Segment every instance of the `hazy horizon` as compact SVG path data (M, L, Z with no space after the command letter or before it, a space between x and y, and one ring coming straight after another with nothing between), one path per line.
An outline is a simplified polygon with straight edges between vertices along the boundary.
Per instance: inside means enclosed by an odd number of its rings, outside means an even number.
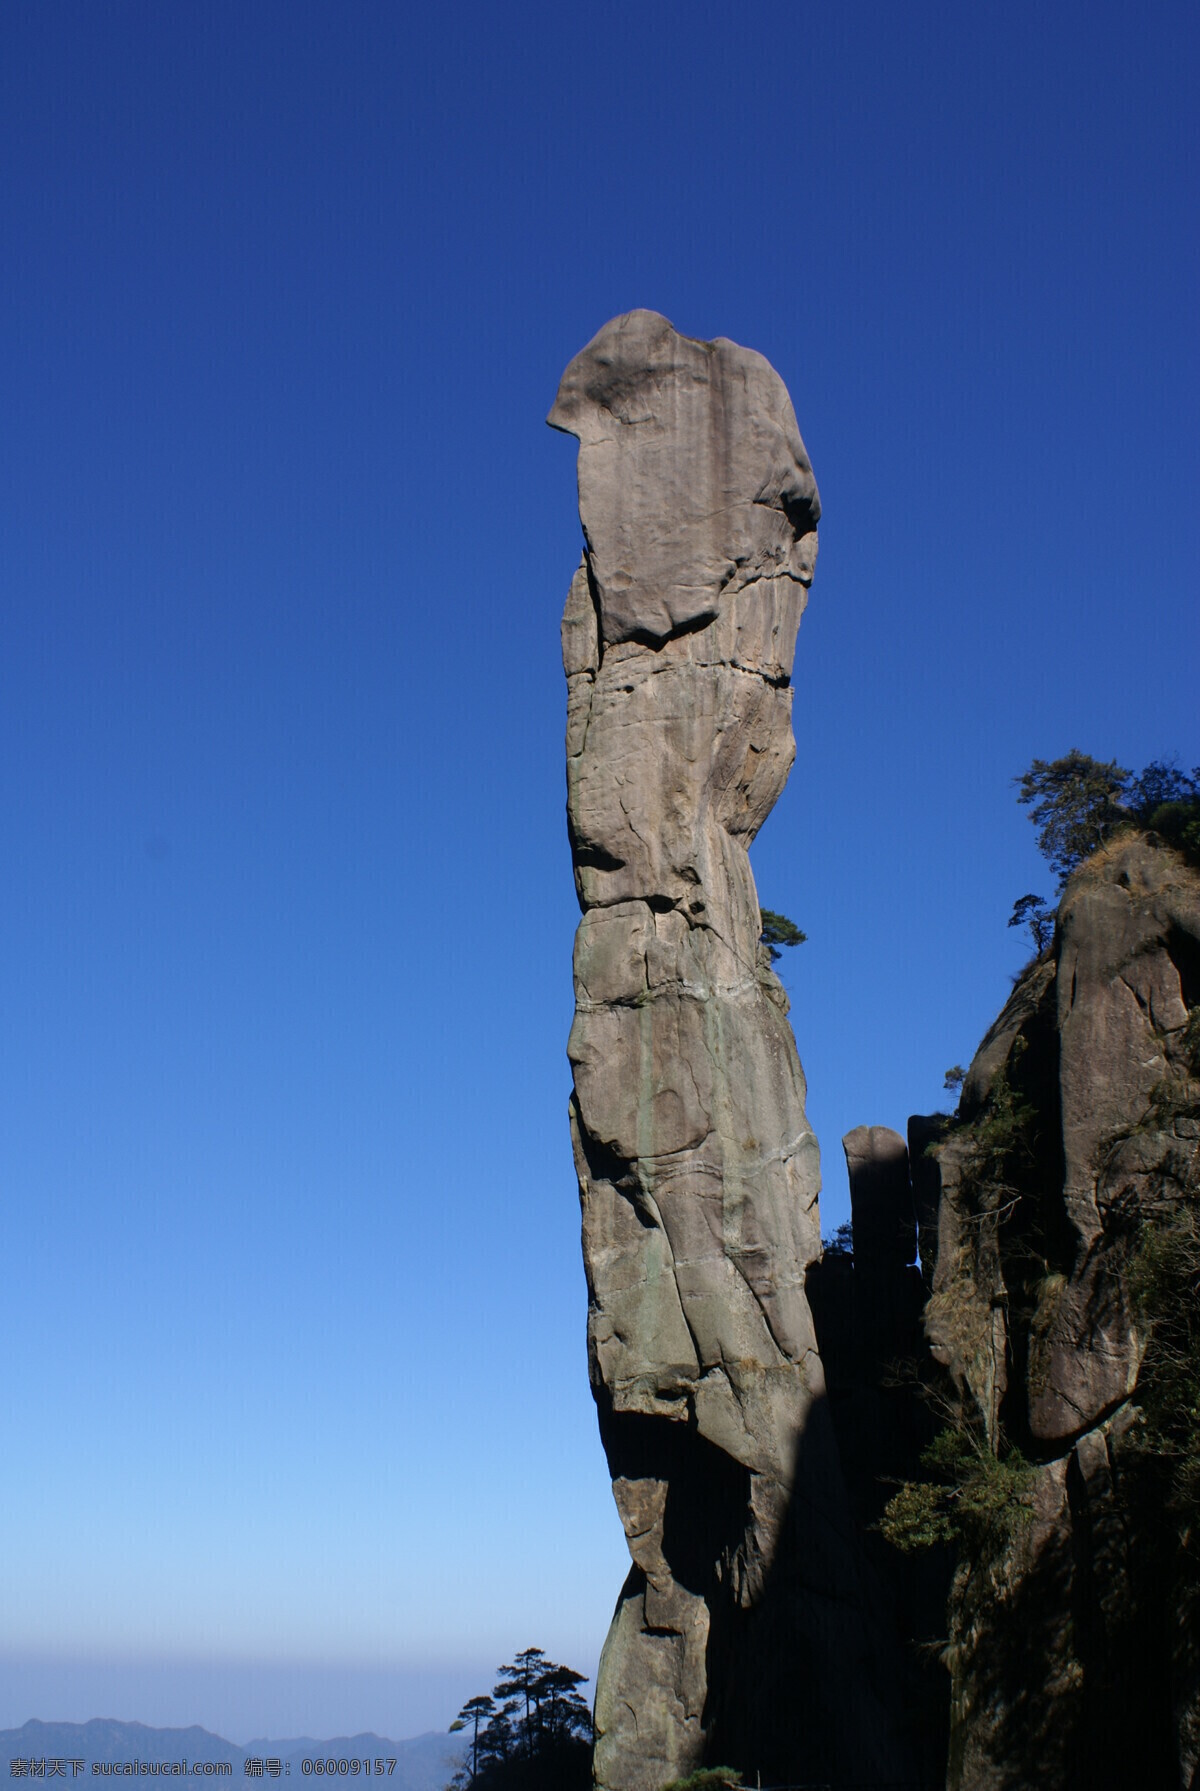
M256 1739L283 1740L308 1736L321 1740L372 1733L400 1742L429 1732L445 1732L468 1697L490 1692L501 1660L414 1666L348 1662L158 1661L113 1661L7 1658L0 1653L0 1729L19 1729L29 1721L83 1723L98 1719L140 1723L155 1729L183 1729L195 1725L241 1747ZM368 1718L349 1726L336 1720L338 1711L361 1708ZM595 1663L567 1661L594 1680ZM222 1710L231 1713L228 1727L204 1714Z

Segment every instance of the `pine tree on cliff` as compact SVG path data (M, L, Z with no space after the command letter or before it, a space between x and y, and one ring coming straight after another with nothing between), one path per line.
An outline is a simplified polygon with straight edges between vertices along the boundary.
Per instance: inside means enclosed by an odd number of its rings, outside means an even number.
M525 1713L522 1726L524 1738L524 1751L528 1754L535 1752L535 1739L540 1729L540 1677L551 1664L542 1650L530 1647L517 1654L513 1663L502 1664L499 1669L500 1677L493 1689L496 1699L523 1699Z
M1016 779L1020 790L1018 803L1032 807L1031 820L1039 827L1038 846L1058 876L1060 891L1073 871L1106 841L1115 828L1131 819L1121 800L1132 774L1114 761L1103 763L1074 749L1064 757L1050 762L1034 759L1030 768Z
M1032 807L1031 819L1039 827L1038 846L1058 876L1060 893L1073 872L1121 827L1136 825L1157 831L1191 858L1200 858L1200 766L1189 777L1173 761L1153 760L1137 775L1113 761L1101 762L1073 748L1066 756L1050 762L1034 758L1030 768L1014 780L1019 787L1018 803ZM1016 915L1010 925L1032 920L1031 914ZM1039 898L1021 898L1030 905Z
M475 1725L470 1758L452 1782L455 1791L586 1791L591 1782L592 1721L589 1707L577 1688L586 1683L585 1676L568 1667L550 1661L542 1650L529 1648L501 1667L494 1697L476 1697L466 1703L451 1729Z
M478 1777L480 1725L495 1714L496 1708L494 1700L487 1696L475 1696L467 1701L450 1727L451 1733L472 1726L471 1758L471 1779Z
M760 936L761 943L766 946L772 963L776 963L781 955L780 947L791 947L807 941L807 935L787 917L769 909L760 909L762 928Z

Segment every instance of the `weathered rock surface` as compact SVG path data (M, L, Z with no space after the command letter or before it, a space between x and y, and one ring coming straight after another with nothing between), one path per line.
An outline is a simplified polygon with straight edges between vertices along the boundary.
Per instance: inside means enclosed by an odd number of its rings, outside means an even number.
M549 422L579 438L579 503L587 546L562 619L568 688L568 815L582 919L576 940L572 1126L582 1205L590 1370L615 1494L633 1562L603 1654L597 1688L596 1782L612 1791L652 1791L713 1755L765 1776L900 1777L859 1559L832 1440L804 1275L819 1255L818 1157L784 993L759 945L760 916L747 850L782 789L792 762L790 669L816 553L817 489L784 386L763 358L728 341L692 342L654 313L638 311L610 322L568 367Z
M1060 905L1053 947L1024 973L973 1061L955 1122L914 1120L909 1136L924 1269L930 1285L925 1331L961 1398L962 1423L1000 1459L1015 1445L1032 1465L1027 1514L974 1559L960 1559L950 1606L951 1791L1116 1791L1134 1783L1186 1791L1200 1783L1200 1583L1175 1449L1200 1453L1197 1417L1169 1410L1172 1389L1194 1387L1195 1315L1170 1309L1170 1297L1195 1302L1200 1161L1200 875L1162 842L1133 834L1114 840L1074 875ZM1157 1276L1169 1297L1157 1310L1137 1293Z

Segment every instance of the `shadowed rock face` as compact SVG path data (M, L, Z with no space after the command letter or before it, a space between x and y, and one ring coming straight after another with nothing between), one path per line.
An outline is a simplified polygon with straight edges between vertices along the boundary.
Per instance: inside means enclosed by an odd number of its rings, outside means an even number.
M1172 1313L1139 1316L1136 1294L1148 1251L1195 1237L1190 1221L1200 1193L1200 874L1155 837L1128 834L1109 843L1072 876L1059 907L1053 948L1027 968L973 1060L955 1122L915 1120L910 1129L923 1265L931 1283L924 1324L934 1355L949 1370L968 1418L996 1449L1015 1442L1033 1465L1030 1515L986 1564L960 1561L948 1614L953 1668L950 1791L1122 1791L1130 1784L1200 1787L1200 1596L1192 1553L1181 1545L1170 1458L1138 1441L1171 1373ZM1189 1302L1194 1273L1176 1265L1170 1285Z
M612 1791L652 1791L725 1746L749 1769L753 1746L791 1770L796 1743L742 1735L745 1713L776 1694L794 1709L800 1674L869 1686L875 1676L824 1400L804 1272L819 1255L818 1157L784 993L758 943L762 924L746 851L783 787L794 756L789 673L816 552L817 490L784 385L763 358L728 341L692 342L645 310L610 322L567 368L549 422L579 438L579 501L587 548L568 595L562 633L568 686L568 815L582 919L576 939L572 1122L589 1290L588 1361L616 1498L633 1562L604 1651L597 1687L596 1781ZM821 1728L860 1731L844 1760L852 1776L886 1776L894 1762L874 1749L879 1726L833 1706L806 1719L811 1760L829 1766L843 1742L813 1740Z

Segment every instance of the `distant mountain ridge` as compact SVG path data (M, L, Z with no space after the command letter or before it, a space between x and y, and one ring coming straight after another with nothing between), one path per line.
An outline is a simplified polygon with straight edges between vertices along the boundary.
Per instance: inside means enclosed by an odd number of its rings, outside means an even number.
M197 1725L184 1728L157 1728L131 1721L96 1719L80 1724L32 1719L19 1728L0 1731L0 1774L15 1775L12 1761L84 1761L83 1769L76 1775L68 1763L62 1777L63 1790L75 1778L81 1783L110 1775L92 1772L92 1766L130 1762L166 1764L187 1761L187 1778L208 1776L191 1772L195 1764L228 1764L233 1770L215 1781L233 1791L249 1786L258 1791L290 1781L321 1783L334 1774L304 1770L304 1762L351 1761L384 1761L384 1772L341 1770L337 1781L379 1791L441 1791L465 1755L465 1737L432 1731L400 1742L369 1732L329 1739L304 1737L280 1739L256 1738L240 1746ZM278 1775L257 1768L247 1775L247 1762L279 1762ZM396 1761L389 1773L386 1762Z

